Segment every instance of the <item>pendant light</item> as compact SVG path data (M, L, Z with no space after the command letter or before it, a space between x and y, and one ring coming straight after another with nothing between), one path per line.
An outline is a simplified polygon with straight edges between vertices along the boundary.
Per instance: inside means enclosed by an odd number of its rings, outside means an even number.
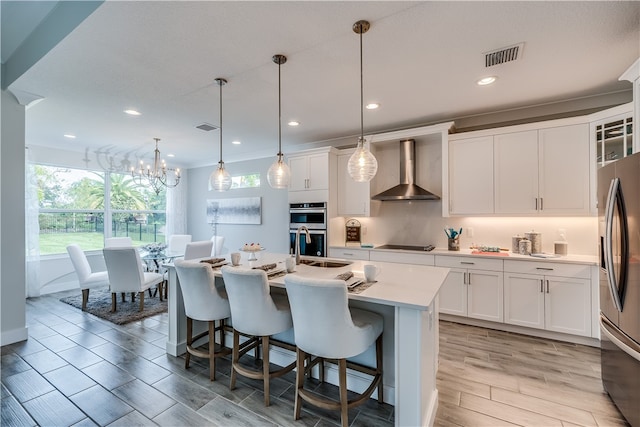
M370 27L370 23L365 20L360 20L353 24L353 31L360 35L360 82L361 130L356 149L348 161L348 172L352 179L357 182L368 182L375 176L378 166L376 159L367 147L364 136L363 119L364 111L363 88L363 63L362 34L366 33Z
M231 189L231 176L225 168L222 158L222 146L223 142L222 131L223 130L222 123L222 88L227 82L227 80L220 78L214 79L220 88L219 102L220 102L219 112L220 136L220 159L218 163L218 169L211 173L209 180L209 191L213 190L222 192Z
M290 168L284 160L281 148L281 75L280 68L282 64L286 63L287 59L285 55L277 54L272 57L273 62L278 65L278 108L279 115L278 138L278 147L277 159L270 167L267 175L267 179L270 186L275 189L283 189L289 187L290 177Z

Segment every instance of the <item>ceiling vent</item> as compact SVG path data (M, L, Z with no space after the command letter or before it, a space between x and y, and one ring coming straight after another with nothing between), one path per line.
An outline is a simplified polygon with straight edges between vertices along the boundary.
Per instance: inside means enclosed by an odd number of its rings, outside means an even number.
M489 67L501 64L508 62L512 62L517 60L521 58L523 50L524 42L519 44L503 48L493 51L484 53L485 61L485 67Z
M210 131L215 130L220 128L218 127L205 122L195 127L197 128L204 131Z

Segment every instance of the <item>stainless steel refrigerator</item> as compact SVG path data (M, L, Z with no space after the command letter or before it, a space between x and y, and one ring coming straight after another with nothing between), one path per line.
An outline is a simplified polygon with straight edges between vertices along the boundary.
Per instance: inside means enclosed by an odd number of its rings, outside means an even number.
M620 411L632 426L640 427L640 152L600 168L598 172L598 201L600 248L600 317L602 378L604 387Z

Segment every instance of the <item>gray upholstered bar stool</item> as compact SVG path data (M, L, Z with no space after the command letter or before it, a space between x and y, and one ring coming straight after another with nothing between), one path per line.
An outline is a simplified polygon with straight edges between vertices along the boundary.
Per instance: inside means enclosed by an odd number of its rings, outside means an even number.
M215 358L229 354L231 350L224 348L225 320L231 316L230 306L225 290L216 288L214 271L209 264L192 261L188 261L177 259L174 263L179 280L184 302L185 311L187 319L187 350L185 362L185 369L189 369L190 355L209 359L210 380L215 381ZM193 320L208 322L208 330L193 337ZM208 335L208 351L198 350L193 343ZM220 332L220 351L215 351L215 332ZM218 320L219 325L215 327Z
M269 361L269 350L270 344L276 345L295 351L295 346L270 338L273 335L288 331L293 327L290 308L285 295L271 294L266 272L260 269L246 270L226 266L221 269L231 308L233 328L232 370L231 374L230 389L234 389L237 374L250 378L263 380L265 407L270 405L270 394L269 385L270 379L280 377L295 368L295 362L283 368L270 372ZM263 365L261 371L245 367L239 363L239 358L252 347L241 348L239 344L240 334L257 338L258 344L262 346L262 357Z
M285 276L285 283L290 303L294 325L295 342L297 347L296 385L294 419L299 419L303 400L321 408L341 411L342 426L348 426L348 409L363 403L369 398L377 386L378 402L383 403L382 382L382 342L383 318L379 314L357 308L349 308L345 282L341 280L313 279L305 278L295 274ZM305 371L315 364L320 363L320 379L323 380L324 360L328 360L338 364L340 402L323 398L304 389ZM351 400L347 400L347 367L373 376L370 386L361 395ZM366 351L375 342L376 348L376 368L370 368L346 360ZM317 357L305 368L305 362L309 355Z

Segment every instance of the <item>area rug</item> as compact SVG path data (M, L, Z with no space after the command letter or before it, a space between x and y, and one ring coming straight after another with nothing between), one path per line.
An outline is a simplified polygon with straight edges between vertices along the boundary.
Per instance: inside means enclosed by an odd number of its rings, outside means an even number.
M167 299L160 302L158 296L150 297L148 293L145 294L143 311L139 312L139 300L137 296L135 302L131 302L131 293L126 293L126 302L122 302L120 295L117 295L117 304L115 313L111 312L111 294L108 288L102 289L94 289L90 290L88 303L86 312L90 313L98 317L119 325L130 323L157 314L167 312ZM77 295L61 298L60 301L70 305L81 310L82 304L82 295L80 290Z

